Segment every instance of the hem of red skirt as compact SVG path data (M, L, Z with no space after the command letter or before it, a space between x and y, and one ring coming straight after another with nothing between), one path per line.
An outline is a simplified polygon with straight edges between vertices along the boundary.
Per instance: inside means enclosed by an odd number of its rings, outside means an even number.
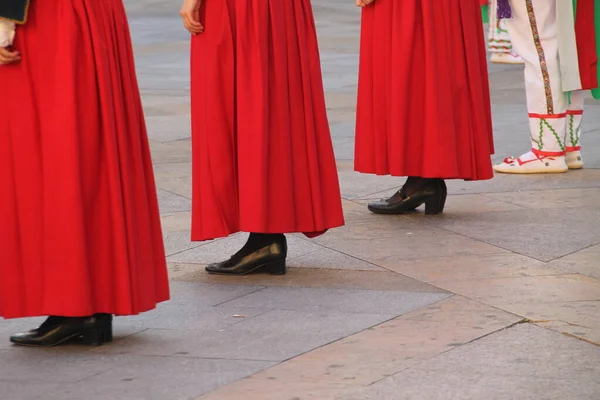
M52 310L54 309L45 309L42 311L30 312L22 314L21 313L15 314L10 313L6 314L0 314L0 317L6 319L30 318L41 317L46 317L52 315L66 317L86 317L95 314L111 314L117 316L135 316L156 309L157 305L160 303L170 300L168 296L161 300L157 300L155 304L152 306L143 307L134 311L133 310L125 311L121 309L112 309L92 308L93 311L77 313L60 311L60 309Z
M406 173L386 172L382 172L370 170L355 168L354 171L359 173L380 176L406 177L411 176L416 176L424 178L432 179L439 178L437 179L452 180L478 181L491 180L494 176L492 171L488 174L477 176L468 176L454 175L438 174Z
M321 230L315 231L293 230L277 231L273 230L255 229L245 229L233 230L215 235L211 235L211 237L204 237L200 235L195 235L192 233L191 237L191 241L195 242L199 242L208 241L225 238L240 232L248 233L248 232L268 234L292 234L299 233L304 235L309 238L314 238L320 236L324 234L331 229L339 228L345 225L344 221L340 222L342 223L334 224Z

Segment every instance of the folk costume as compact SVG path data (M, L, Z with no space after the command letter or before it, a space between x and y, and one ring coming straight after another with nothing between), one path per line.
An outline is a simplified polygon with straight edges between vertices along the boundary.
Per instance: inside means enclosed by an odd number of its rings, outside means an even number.
M312 237L344 224L336 165L326 112L316 32L310 0L212 0L202 2L201 21L205 28L204 32L192 38L191 55L193 162L192 240L201 241L224 237L240 231L251 233L247 244L227 262L207 266L207 271L215 273L243 274L262 270L284 275L287 247L284 233L300 232Z
M497 18L497 7L496 0L490 0L488 5L488 0L483 0L482 2L485 19L488 23L488 49L491 53L490 62L496 63L513 64L523 64L523 60L515 53L506 27L506 20Z
M32 346L52 346L80 337L88 344L101 344L112 340L112 316L137 314L155 308L156 304L169 298L168 280L153 173L125 11L121 0L30 0L2 0L0 8L2 46L12 45L22 56L21 62L0 66L0 109L2 113L0 133L0 247L3 259L0 265L0 316L7 318L50 316L39 328L11 337L13 343Z
M483 180L492 178L493 174L490 156L494 152L486 51L479 0L375 0L372 4L363 8L362 23L356 132L355 171L380 175L408 176L407 184L391 198L370 204L369 209L376 213L396 214L413 210L425 202L426 213L433 214L443 211L446 197L445 179Z
M600 47L598 32L600 25L600 0L554 1L542 0L512 0L504 5L508 30L515 48L525 61L525 80L532 150L518 157L510 157L494 167L497 172L518 174L539 173L562 173L572 169L579 169L583 167L581 151L581 125L583 114L584 90L592 89L594 96L600 97L598 89L598 54Z

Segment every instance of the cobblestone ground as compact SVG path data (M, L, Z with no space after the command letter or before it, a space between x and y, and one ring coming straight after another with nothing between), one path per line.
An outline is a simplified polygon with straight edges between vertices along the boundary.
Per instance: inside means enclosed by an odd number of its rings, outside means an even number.
M446 214L427 218L421 213L395 217L370 215L364 204L394 192L402 182L396 178L359 175L352 171L359 17L352 0L314 0L332 133L337 157L348 225L313 241L297 236L291 237L290 272L287 276L215 277L204 274L203 265L223 258L244 241L243 235L207 243L189 242L190 200L190 159L188 37L178 22L178 2L162 0L127 0L140 80L155 163L174 299L143 316L116 319L116 343L93 350L76 345L44 350L10 347L7 334L36 325L40 320L0 321L0 397L4 400L121 400L291 400L518 399L595 400L600 398L600 136L600 103L588 103L584 131L585 170L550 176L500 176L483 183L451 182ZM519 155L529 146L521 66L491 66L497 161L508 155Z

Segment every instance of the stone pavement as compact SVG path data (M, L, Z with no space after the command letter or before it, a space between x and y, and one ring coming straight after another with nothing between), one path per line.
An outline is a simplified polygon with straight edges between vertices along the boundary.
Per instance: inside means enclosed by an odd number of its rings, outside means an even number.
M359 15L351 0L314 0L333 138L339 167L347 225L312 241L300 236L290 237L290 273L285 276L213 277L204 273L203 265L227 256L244 242L244 235L206 243L189 243L190 200L190 163L188 39L177 18L179 3L162 0L127 0L157 177L174 298L154 312L116 320L116 343L95 350L75 345L45 350L10 347L6 340L0 341L0 399L5 400L187 400L405 400L489 400L520 399L600 400L600 104L588 103L585 125L585 170L552 176L499 176L485 183L451 182L449 203L445 215L426 217L421 213L395 217L371 215L364 206L370 199L383 197L397 189L402 179L355 174L352 168ZM497 160L523 152L529 146L521 67L491 65ZM36 320L0 321L0 337L40 323Z

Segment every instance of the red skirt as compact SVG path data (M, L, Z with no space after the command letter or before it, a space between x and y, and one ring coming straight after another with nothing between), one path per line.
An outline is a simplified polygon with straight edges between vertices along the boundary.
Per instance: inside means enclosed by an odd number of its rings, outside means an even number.
M600 11L595 9L597 5L594 3L600 4L599 0L577 0L575 29L576 31L576 40L578 51L578 55L579 69L582 89L595 89L599 87L598 74L598 61L597 42L600 38L596 38L595 14Z
M31 5L28 24L17 28L15 48L22 53L22 63L0 67L0 108L2 115L0 129L0 315L7 318L50 315L69 316L86 316L95 313L130 315L153 309L157 302L169 299L168 281L155 187L143 114L135 73L126 15L121 0L35 0Z
M229 235L239 231L263 233L282 233L301 232L313 236L344 224L337 172L326 112L315 27L309 0L212 0L203 2L202 17L206 32L193 38L191 64L192 88L193 166L193 198L192 239L201 241Z
M363 9L356 135L355 168L359 172L399 176L475 180L490 179L493 175L490 155L494 152L486 55L479 0L376 0L374 4Z

